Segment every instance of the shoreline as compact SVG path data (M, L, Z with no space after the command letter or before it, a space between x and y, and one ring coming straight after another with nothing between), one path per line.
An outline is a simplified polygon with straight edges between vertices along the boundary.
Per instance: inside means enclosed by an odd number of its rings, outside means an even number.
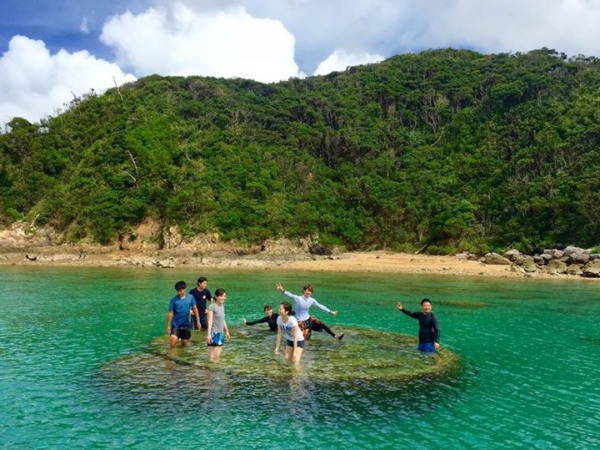
M541 272L526 274L514 270L513 266L487 264L480 261L460 259L454 256L418 255L385 251L359 252L346 252L331 256L319 256L305 253L289 254L272 254L258 253L241 255L229 252L216 252L199 255L190 252L160 251L149 252L88 247L71 247L67 248L45 247L46 248L16 249L9 251L0 251L0 266L71 267L131 268L198 269L221 269L291 271L321 271L345 273L372 273L395 274L433 275L464 277L524 279L589 280L595 279L578 276L550 274Z

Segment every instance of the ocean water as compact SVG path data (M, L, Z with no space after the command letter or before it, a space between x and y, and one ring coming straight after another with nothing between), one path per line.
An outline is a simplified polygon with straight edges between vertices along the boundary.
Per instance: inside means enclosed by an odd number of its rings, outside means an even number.
M0 447L5 448L215 448L432 449L501 449L600 449L600 283L568 280L528 280L358 274L244 271L194 271L138 269L95 269L0 267L0 389L3 405L0 409ZM310 345L305 367L296 372L272 357L272 346L255 348L257 360L283 376L274 378L243 376L225 366L199 367L175 363L150 352L151 344L165 333L166 309L176 281L183 278L191 288L199 275L208 276L211 291L223 286L228 292L226 307L228 325L237 330L244 318L260 318L264 303L276 305L284 299L274 288L280 280L286 289L299 294L304 283L312 282L317 300L340 313L336 318L312 310L335 330L357 327L416 336L417 322L394 309L399 299L407 309L418 310L420 298L429 297L442 327L442 346L460 357L460 369L444 377L393 382L336 380L336 371L344 372L343 363L326 382L311 379ZM350 332L339 345L323 332L313 335L314 345L332 345L326 351L336 352L353 341ZM223 350L224 355L236 345L234 338ZM370 359L368 349L356 357ZM191 345L203 345L195 335Z

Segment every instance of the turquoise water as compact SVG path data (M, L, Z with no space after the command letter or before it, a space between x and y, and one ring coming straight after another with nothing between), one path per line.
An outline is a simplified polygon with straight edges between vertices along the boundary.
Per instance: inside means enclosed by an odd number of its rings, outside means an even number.
M454 449L489 448L589 449L600 447L600 284L595 282L507 280L367 274L360 276L350 274L196 271L89 269L49 269L0 267L0 388L3 406L0 410L0 446L7 448L138 448L142 449L214 447L225 448L369 448ZM417 322L394 310L398 299L409 309L418 310L418 300L431 297L442 328L442 342L463 360L461 372L443 380L418 380L397 386L384 383L312 382L309 368L296 373L272 358L272 346L255 349L274 370L290 372L282 379L239 377L217 366L209 370L177 364L151 355L148 348L154 339L164 333L167 303L179 278L192 284L199 274L209 277L211 291L223 286L229 292L226 307L228 325L237 326L243 318L260 318L264 302L278 304L283 298L274 288L276 280L298 294L305 281L314 283L316 299L340 313L336 318L318 313L333 329L356 326L416 335ZM329 345L336 350L333 340L322 332L314 336L315 345Z

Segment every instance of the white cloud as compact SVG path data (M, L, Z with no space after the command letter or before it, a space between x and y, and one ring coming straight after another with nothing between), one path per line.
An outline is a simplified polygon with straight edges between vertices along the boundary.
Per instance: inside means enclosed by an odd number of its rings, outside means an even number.
M81 22L80 27L80 31L84 34L89 34L89 30L87 17L84 16Z
M134 78L124 74L124 69L142 77L155 73L163 75L196 75L249 78L265 82L273 82L310 73L323 74L352 65L370 63L401 53L441 47L469 48L486 53L527 51L546 46L571 55L600 56L600 0L431 0L425 1L399 0L137 0L129 4L140 14L128 12L105 19L100 40L115 51L117 61L113 63L98 59L86 51L70 53L63 50L51 55L44 43L19 36L13 38L6 53L0 57L0 125L16 115L36 121L72 99L71 91L79 95L93 88L98 91L112 86L112 75L123 82ZM72 12L82 34L92 33L90 7ZM56 25L56 17L44 17L47 24ZM144 4L153 4L153 8L142 10ZM67 0L56 0L61 5Z
M384 57L380 55L374 55L366 53L360 53L350 54L342 50L336 50L325 60L320 63L315 71L314 75L325 75L334 71L344 71L347 67L352 66L374 63L382 61Z
M16 35L10 41L8 50L0 59L0 125L4 125L14 117L22 117L32 122L37 121L41 118L55 113L56 109L73 99L73 93L78 96L93 90L100 92L114 85L113 76L119 84L135 80L134 76L123 73L119 67L106 61L97 59L85 51L70 53L62 49L54 55L50 53L43 42Z
M431 47L446 46L468 46L487 53L506 52L525 52L544 47L553 48L571 55L586 54L590 56L600 54L600 2L593 0L506 0L502 2L489 2L484 9L477 0L456 0L436 9L431 14L425 34L419 36L419 40Z
M523 52L544 47L553 48L571 55L583 54L600 56L600 0L429 0L425 1L403 0L292 0L283 1L244 0L243 3L249 13L258 17L272 17L281 20L296 37L296 59L304 71L310 71L334 49L345 49L354 53L358 49L387 57L408 51L415 52L425 49L445 47L471 48L484 53L507 52Z
M273 82L293 77L303 76L294 60L295 39L278 20L253 18L243 7L228 3L226 10L216 10L200 11L196 8L192 9L182 2L176 2L169 8L152 8L139 15L128 13L113 17L104 25L101 41L117 50L117 62L123 67L128 67L141 76L156 73L163 75L195 75L250 78L261 82Z

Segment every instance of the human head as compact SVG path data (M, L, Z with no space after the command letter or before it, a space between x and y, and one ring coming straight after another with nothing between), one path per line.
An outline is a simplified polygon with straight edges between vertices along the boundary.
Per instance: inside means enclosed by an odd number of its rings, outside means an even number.
M426 314L430 313L432 309L432 303L429 299L425 298L420 302L423 313Z
M288 315L289 316L293 314L292 305L288 302L282 302L280 305L279 312L282 314Z
M266 314L268 314L272 313L272 309L271 305L267 304L268 305L265 305L263 309Z
M176 291L185 290L186 288L186 283L183 281L178 281L175 285L175 289Z
M310 284L305 284L303 288L303 293L306 297L310 297L313 294L314 290L312 285Z
M218 301L219 300L225 301L226 297L226 292L224 289L220 288L218 288L215 292L215 297Z
M208 282L208 280L206 277L202 277L202 276L198 278L197 282L197 286L200 287L205 288ZM205 283L204 285L202 284Z

